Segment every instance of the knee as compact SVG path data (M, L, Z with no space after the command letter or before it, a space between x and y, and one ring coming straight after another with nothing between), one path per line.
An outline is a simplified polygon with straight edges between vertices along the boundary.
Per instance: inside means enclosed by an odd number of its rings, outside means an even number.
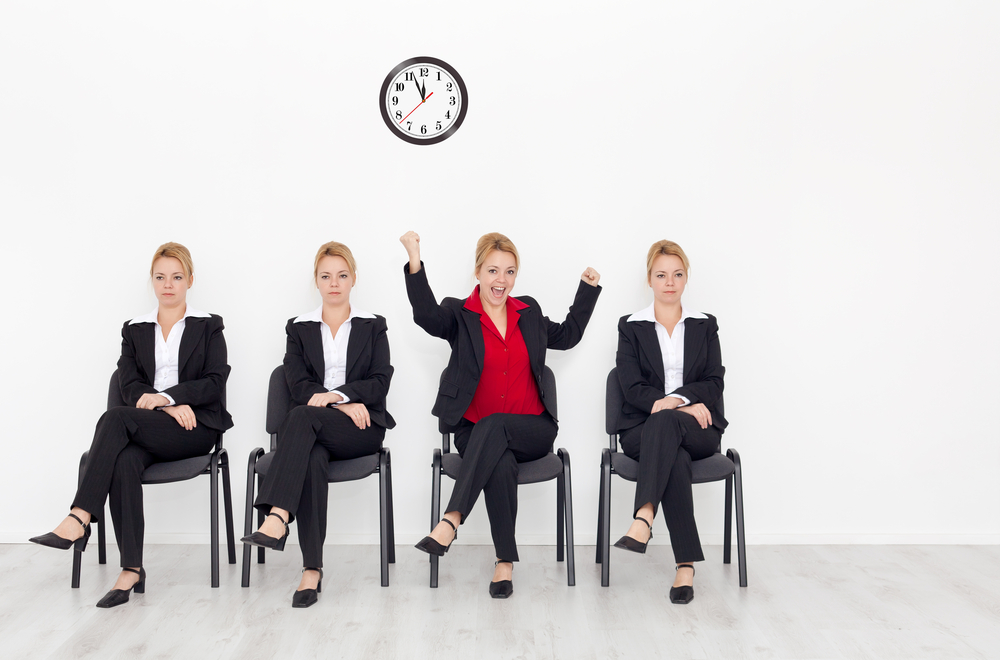
M134 409L127 406L116 406L106 410L101 417L98 424L99 426L110 423L124 424L128 414Z
M672 410L662 410L651 415L647 420L644 428L644 432L651 431L660 436L665 435L669 435L679 437L681 428L681 420L680 416L686 413L671 409Z

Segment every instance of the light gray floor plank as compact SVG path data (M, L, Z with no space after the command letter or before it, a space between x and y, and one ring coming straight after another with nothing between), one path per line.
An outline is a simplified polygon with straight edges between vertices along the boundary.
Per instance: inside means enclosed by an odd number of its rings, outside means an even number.
M6 658L223 658L398 658L527 659L691 658L818 659L851 658L1000 658L1000 546L756 546L748 548L750 588L739 589L737 566L721 564L721 547L706 546L706 561L698 566L695 601L686 606L671 605L667 594L675 571L669 546L652 546L645 556L613 550L610 588L600 588L600 566L592 562L594 547L577 547L577 587L567 587L565 563L556 563L553 547L525 547L514 573L515 594L505 602L488 596L493 554L486 546L456 546L441 562L439 589L428 589L428 558L408 546L399 546L389 588L380 587L377 546L328 546L323 590L318 605L302 611L289 607L302 562L296 548L268 555L267 564L252 566L252 587L240 588L240 565L222 564L220 589L209 588L209 554L206 546L149 546L146 551L147 591L122 607L104 611L93 607L117 577L117 551L109 546L107 566L97 565L95 547L85 554L81 589L69 589L71 554L30 545L0 545L0 630L4 634Z

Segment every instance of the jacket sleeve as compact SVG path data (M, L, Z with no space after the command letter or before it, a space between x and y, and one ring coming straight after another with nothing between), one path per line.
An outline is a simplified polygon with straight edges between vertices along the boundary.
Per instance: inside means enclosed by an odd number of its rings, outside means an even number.
M303 354L303 349L299 335L299 329L295 327L294 318L286 323L286 352L283 360L286 382L289 388L292 400L296 405L306 405L313 394L328 392L322 382L318 381L310 372L306 364Z
M697 381L686 383L674 391L689 399L692 404L699 402L710 408L716 405L723 393L725 369L722 362L717 320L714 316L709 315L707 334L707 355L705 367Z
M581 340L602 289L586 283L581 280L574 300L565 319L562 323L554 323L544 316L544 320L547 330L547 347L556 350L567 350L577 345Z
M221 402L227 379L231 369L227 360L227 347L223 332L224 326L222 318L213 314L207 325L204 369L198 378L182 382L164 391L174 399L176 405L202 406L214 403Z
M408 298L412 308L414 322L428 333L433 336L445 339L451 342L457 336L458 321L451 312L438 304L430 287L426 275L426 269L421 261L421 269L415 274L409 273L409 262L404 265L405 280Z
M390 363L390 352L385 318L376 317L376 324L373 330L373 345L371 361L365 378L349 382L337 389L353 402L384 406L394 370Z
M122 398L126 405L134 407L142 395L146 393L156 393L155 387L141 379L129 330L129 322L125 321L122 330L122 344L121 355L117 364L119 381Z
M656 401L665 397L666 393L650 384L643 374L640 366L635 344L635 335L627 326L627 316L619 320L618 335L619 340L616 361L619 381L626 401L633 406L645 412L650 413Z

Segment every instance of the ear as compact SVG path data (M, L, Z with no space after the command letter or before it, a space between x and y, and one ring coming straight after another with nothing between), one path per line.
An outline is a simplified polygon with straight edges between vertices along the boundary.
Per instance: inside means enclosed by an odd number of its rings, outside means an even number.
M193 274L189 277L187 289L188 288L189 290L192 286L193 288L194 280Z

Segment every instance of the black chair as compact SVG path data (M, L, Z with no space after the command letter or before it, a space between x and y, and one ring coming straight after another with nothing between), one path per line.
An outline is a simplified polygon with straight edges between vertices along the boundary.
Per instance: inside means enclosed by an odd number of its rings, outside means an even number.
M330 483L359 480L377 473L379 477L380 503L381 586L389 586L388 564L395 563L390 451L381 447L377 453L353 459L330 461L328 469L328 479ZM287 385L283 366L278 366L272 371L269 382L267 401L266 430L270 436L270 450L266 455L262 447L255 448L250 454L248 465L245 522L245 536L253 532L253 503L255 496L255 476L258 490L273 459L278 439L277 433L286 416L295 406ZM250 574L251 546L244 544L243 560L242 587L250 587ZM265 564L265 549L258 547L258 563ZM262 524L266 514L258 511L258 527Z
M537 483L557 479L557 561L564 561L564 543L567 562L567 586L575 586L575 567L570 455L564 448L559 448L556 454L551 452L541 459L518 464L518 485ZM441 496L441 474L456 479L461 468L462 458L450 450L452 427L439 420L439 429L442 435L442 449L434 449L432 461L432 480L430 530L440 521ZM542 387L546 392L550 392L553 405L552 415L556 417L556 381L553 373L547 365L544 369ZM438 588L439 556L430 555L430 588Z
M218 588L220 579L219 556L218 474L222 473L229 564L236 564L236 558L228 454L223 447L223 433L219 433L214 450L210 454L176 461L154 463L144 470L141 479L143 485L170 483L188 480L201 475L209 475L210 483L211 584L212 588ZM124 406L120 388L118 370L112 374L109 386L107 409ZM106 564L106 546L105 517L102 509L100 520L93 523L97 528L99 563ZM72 588L79 588L81 568L81 553L73 552ZM80 463L78 483L83 481L89 451L83 453Z
M602 564L602 586L609 587L611 480L611 475L616 474L629 481L636 482L638 472L638 462L618 451L618 418L624 398L617 374L617 367L608 374L606 401L606 430L610 439L610 447L602 451L596 561ZM733 487L735 478L735 496L740 586L747 587L741 464L738 452L730 447L724 456L720 453L701 460L692 461L692 480L694 484L725 480L726 496L724 530L724 551L723 562L728 565L731 561L731 534Z

